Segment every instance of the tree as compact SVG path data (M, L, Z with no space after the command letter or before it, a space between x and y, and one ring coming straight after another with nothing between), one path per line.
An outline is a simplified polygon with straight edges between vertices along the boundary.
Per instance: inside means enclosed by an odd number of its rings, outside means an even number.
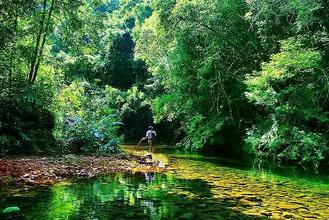
M305 47L298 38L290 38L282 43L281 50L278 54L272 55L271 59L268 63L263 64L262 71L249 77L246 82L248 89L246 95L248 99L264 110L264 114L259 119L259 123L249 131L246 140L248 148L261 158L271 158L276 161L283 162L294 162L306 167L312 166L313 168L317 169L321 161L328 156L328 127L329 123L328 100L329 83L327 74L324 69L322 53L315 49Z
M55 0L52 0L50 4L49 8L47 11L47 6L49 3L45 0L44 0L42 6L42 11L43 9L42 15L40 21L38 33L36 37L36 43L34 52L32 56L31 65L29 75L29 82L34 83L38 72L41 60L42 60L43 52L50 25L52 13L53 13L55 2Z
M153 110L156 121L179 119L186 136L182 143L186 147L190 146L195 149L199 148L205 145L225 145L236 146L241 139L242 131L248 120L248 105L243 94L244 90L243 80L246 73L258 67L261 57L259 43L253 31L249 29L249 25L244 16L248 9L247 4L243 1L236 0L223 3L219 1L200 1L196 2L176 1L155 1L152 6L153 13L135 33L137 45L137 55L147 63L153 75L163 86L165 93L154 100ZM220 136L227 131L226 136L231 132L231 137Z

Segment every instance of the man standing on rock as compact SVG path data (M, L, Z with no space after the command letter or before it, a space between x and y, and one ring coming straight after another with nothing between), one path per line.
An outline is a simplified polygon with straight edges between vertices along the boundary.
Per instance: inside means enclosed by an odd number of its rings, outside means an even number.
M144 140L146 139L148 140L149 150L152 153L154 153L155 148L155 144L156 132L155 132L153 127L151 126L149 126L149 130L146 133L146 137L145 135Z

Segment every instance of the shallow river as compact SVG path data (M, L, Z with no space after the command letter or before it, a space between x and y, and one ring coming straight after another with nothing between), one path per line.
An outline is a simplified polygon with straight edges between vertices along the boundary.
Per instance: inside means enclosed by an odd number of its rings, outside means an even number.
M154 158L165 164L169 163L169 171L165 174L117 174L106 177L101 177L85 180L66 182L54 185L27 189L0 188L0 210L9 206L19 206L26 219L94 219L207 219L329 219L329 176L309 176L286 172L272 171L267 171L256 169L251 166L242 165L237 161L222 160L217 158L195 155L168 153L163 154L159 153ZM136 153L142 153L127 147L126 150Z

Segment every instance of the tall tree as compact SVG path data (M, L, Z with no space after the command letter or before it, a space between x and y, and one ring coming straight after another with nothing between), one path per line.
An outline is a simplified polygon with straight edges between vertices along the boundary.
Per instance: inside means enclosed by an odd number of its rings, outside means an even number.
M29 73L29 82L34 83L38 72L41 60L42 60L43 52L47 36L48 36L49 28L51 22L51 18L54 8L55 4L55 0L51 0L50 6L49 6L47 10L48 3L47 0L44 0L43 3L43 9L42 7L43 12L40 20L39 29L38 33L36 37L36 43L34 52L32 56L31 65Z
M152 4L153 14L140 28L136 30L137 54L140 58L146 61L154 77L158 79L166 92L155 100L153 107L156 121L164 119L171 120L177 118L181 121L183 130L187 134L182 145L197 148L206 145L224 145L237 146L238 142L242 140L243 129L248 122L248 111L249 107L244 96L244 86L243 82L245 74L258 67L261 59L259 43L254 31L250 27L244 16L248 10L247 4L243 1L238 0L232 1L199 1L195 2L185 1L166 1L156 1ZM227 137L222 137L224 132Z

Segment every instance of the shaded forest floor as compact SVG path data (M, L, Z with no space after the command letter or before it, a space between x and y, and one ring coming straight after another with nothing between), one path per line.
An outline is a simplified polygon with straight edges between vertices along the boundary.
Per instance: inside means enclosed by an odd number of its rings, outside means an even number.
M4 159L0 159L0 185L10 185L14 184L21 185L35 185L50 184L68 179L81 178L88 178L100 175L104 175L117 172L130 172L134 173L139 172L143 173L150 172L162 172L166 169L158 162L153 162L149 155L141 156L125 154L119 154L114 156L108 157L84 156L67 155L60 157L35 157L35 156Z

